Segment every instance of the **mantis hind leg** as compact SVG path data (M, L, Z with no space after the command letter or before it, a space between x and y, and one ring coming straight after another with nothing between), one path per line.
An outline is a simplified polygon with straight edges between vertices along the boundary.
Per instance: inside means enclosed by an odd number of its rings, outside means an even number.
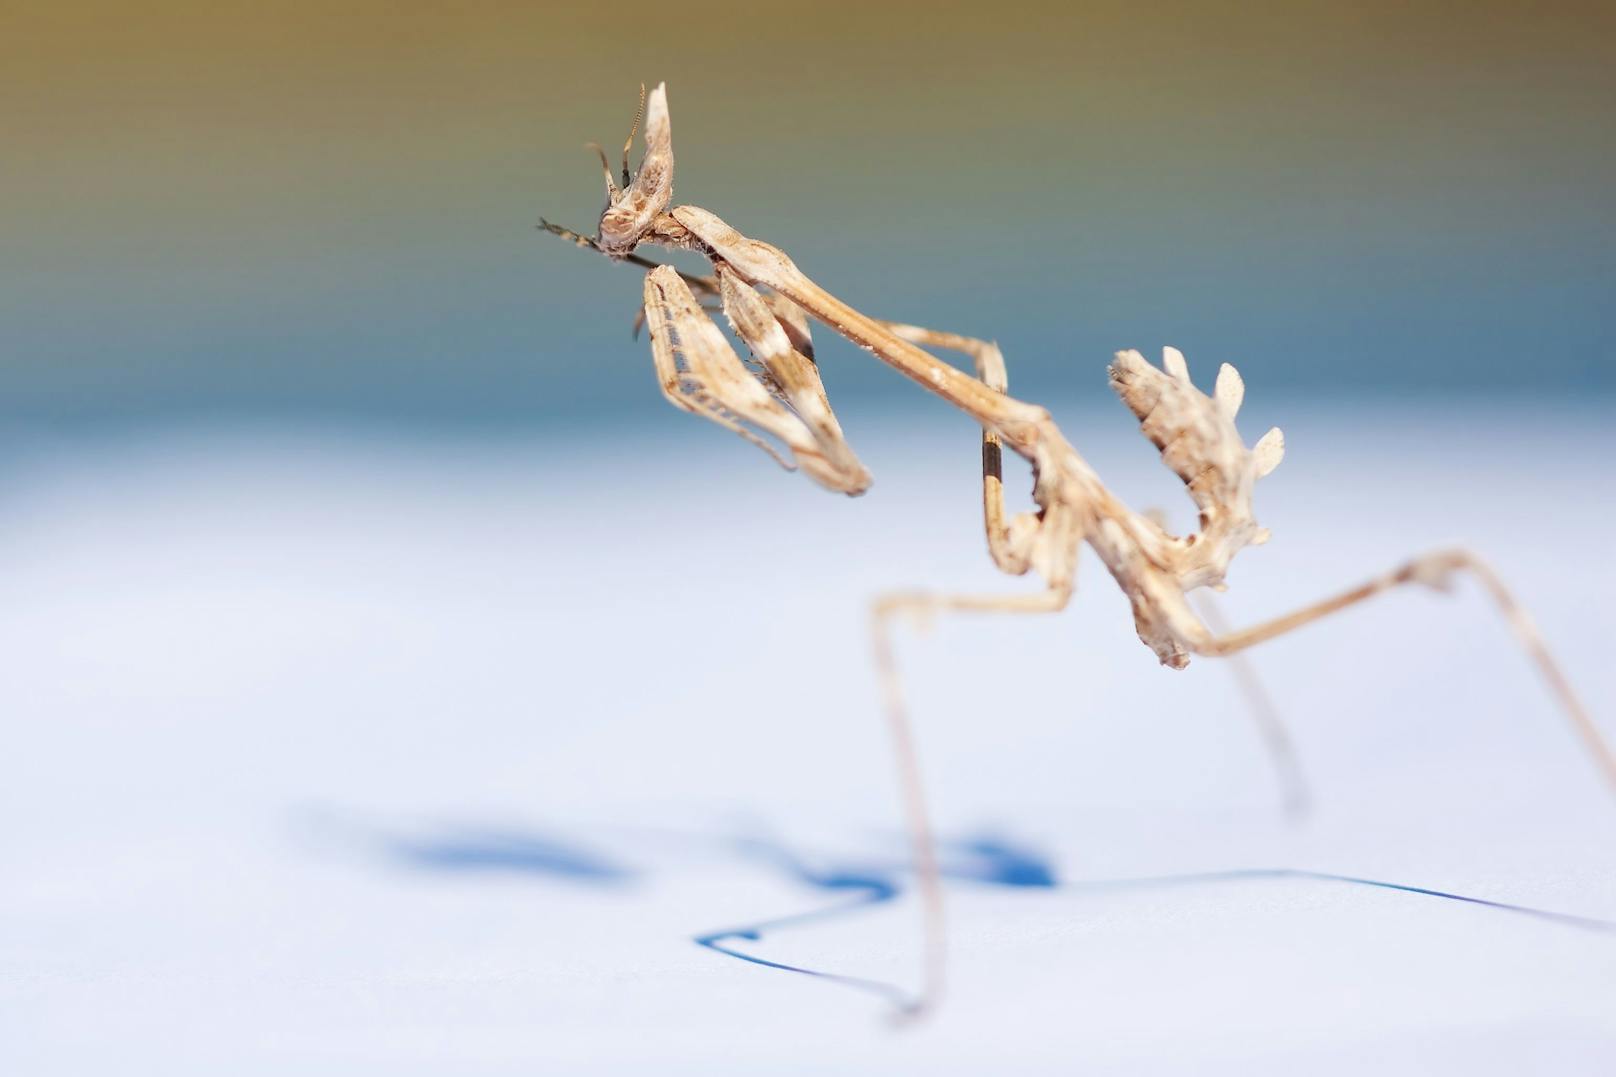
M1285 815L1292 820L1300 820L1309 813L1312 796L1287 724L1250 659L1244 654L1228 655L1230 669L1273 767L1280 788ZM1196 605L1203 620L1215 633L1226 633L1228 628L1216 601L1210 595L1201 595Z
M1396 568L1341 593L1241 631L1212 633L1200 626L1189 626L1186 642L1194 652L1209 656L1231 656L1249 647L1287 633L1397 587L1415 582L1444 591L1450 588L1452 575L1463 571L1475 577L1486 590L1583 743L1586 752L1610 784L1616 790L1616 754L1587 711L1551 653L1535 622L1489 564L1467 550L1448 550L1417 557Z

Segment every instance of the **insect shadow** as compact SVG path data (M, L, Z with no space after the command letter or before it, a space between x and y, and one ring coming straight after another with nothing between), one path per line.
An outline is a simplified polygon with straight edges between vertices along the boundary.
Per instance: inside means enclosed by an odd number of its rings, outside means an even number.
M676 835L687 845L746 862L834 901L801 911L695 934L691 941L705 949L751 965L799 975L879 997L904 1014L923 1001L896 983L770 959L755 952L754 946L791 929L858 915L898 901L912 885L915 872L907 859L806 852L755 827L743 837L718 833ZM624 887L645 879L649 873L579 838L562 836L555 830L525 826L440 823L404 831L321 815L322 828L397 865L432 873L516 876L590 887ZM1616 936L1616 922L1391 881L1293 868L1246 868L1125 878L1061 880L1052 859L1031 845L1001 834L985 833L939 842L939 876L956 884L1054 891L1072 895L1269 881L1300 881L1357 887L1461 904L1495 913L1525 917L1571 929Z
M539 877L571 884L598 887L622 887L642 879L642 870L579 839L560 836L556 831L525 826L443 822L390 827L325 810L302 813L297 820L301 831L348 851L356 851L382 863L420 871L449 874L512 875L527 878Z
M387 840L388 851L397 860L412 867L443 872L498 872L547 875L589 885L618 885L635 879L639 872L594 849L544 833L506 828L457 826L431 836L396 836Z

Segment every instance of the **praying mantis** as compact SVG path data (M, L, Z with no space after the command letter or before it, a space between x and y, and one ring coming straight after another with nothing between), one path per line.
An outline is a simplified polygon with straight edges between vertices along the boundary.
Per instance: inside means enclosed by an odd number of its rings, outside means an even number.
M869 317L820 287L775 246L743 235L705 208L672 205L673 157L666 88L659 84L642 102L624 149L619 179L597 145L608 199L593 237L543 221L541 227L587 250L645 269L643 315L660 389L673 406L718 423L829 490L856 497L871 484L829 404L814 356L809 321L817 321L971 417L981 428L983 517L989 555L1001 572L1040 579L1041 591L1012 595L903 591L879 596L871 607L872 636L919 883L924 941L922 986L908 1012L921 1013L937 1000L944 985L945 946L942 889L916 749L893 654L893 621L945 612L1035 614L1060 612L1072 598L1079 552L1087 545L1129 599L1138 636L1166 668L1183 669L1193 655L1228 657L1405 584L1448 590L1458 573L1473 576L1491 597L1605 777L1616 787L1616 757L1552 656L1530 617L1488 563L1462 548L1423 554L1347 590L1244 630L1228 631L1196 613L1187 596L1200 588L1221 590L1230 561L1241 549L1268 541L1253 512L1254 485L1281 463L1285 439L1275 427L1248 448L1235 426L1245 387L1234 367L1222 364L1210 397L1194 386L1183 354L1166 347L1159 368L1134 350L1117 352L1109 367L1109 382L1199 510L1196 531L1173 535L1157 515L1133 511L1115 496L1059 429L1047 409L1009 396L1005 360L996 343ZM1034 511L1005 515L1002 460L1006 449L1031 464ZM636 253L646 245L697 253L711 265L709 275L686 274ZM740 358L701 300L717 305L751 358ZM638 170L628 170L630 148L643 117L645 150ZM948 364L926 349L953 351L972 361L974 374Z

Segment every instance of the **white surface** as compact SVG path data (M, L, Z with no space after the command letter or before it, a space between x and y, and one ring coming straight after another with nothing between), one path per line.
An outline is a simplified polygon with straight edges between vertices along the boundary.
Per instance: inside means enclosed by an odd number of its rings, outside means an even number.
M1293 877L1093 889L1083 881L1271 867L1338 872L1616 921L1616 806L1480 594L1399 593L1253 653L1294 729L1319 805L1304 827L1280 819L1272 776L1226 670L1205 660L1180 675L1155 667L1112 584L1086 559L1076 606L1058 619L949 621L900 645L936 810L946 834L992 831L1047 854L1063 885L1047 890L952 882L953 991L933 1022L894 1034L873 995L713 954L691 937L847 901L735 846L741 835L777 840L821 868L876 866L900 854L889 758L863 639L863 601L885 585L1014 589L990 571L977 530L973 433L943 411L884 436L847 424L878 485L860 502L825 496L720 433L668 416L646 441L599 448L576 439L437 444L278 433L150 437L76 447L23 446L0 488L0 643L8 685L0 776L0 1071L9 1073L644 1073L1005 1072L1609 1073L1616 1064L1616 936L1412 894ZM1596 714L1614 731L1611 431L1604 415L1450 411L1438 420L1377 410L1250 417L1246 430L1284 419L1291 451L1257 503L1276 540L1237 559L1224 611L1239 624L1288 608L1429 547L1464 539L1491 557L1528 602ZM909 985L916 971L914 904L901 899L740 944L759 957ZM560 842L624 869L623 883L526 868L480 870L410 863L402 844L486 845L491 827ZM1189 515L1181 493L1116 406L1068 418L1074 438L1125 497Z

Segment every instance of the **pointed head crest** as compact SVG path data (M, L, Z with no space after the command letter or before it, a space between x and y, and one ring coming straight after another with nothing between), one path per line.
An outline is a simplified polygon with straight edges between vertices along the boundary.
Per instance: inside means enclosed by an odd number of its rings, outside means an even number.
M596 243L604 253L619 255L630 253L650 229L655 220L666 211L672 196L673 160L670 123L664 84L658 84L649 95L642 94L641 111L643 115L645 150L637 173L630 174L627 157L635 134L633 127L624 148L621 187L614 183L603 150L600 155L606 176L608 203L601 216Z

